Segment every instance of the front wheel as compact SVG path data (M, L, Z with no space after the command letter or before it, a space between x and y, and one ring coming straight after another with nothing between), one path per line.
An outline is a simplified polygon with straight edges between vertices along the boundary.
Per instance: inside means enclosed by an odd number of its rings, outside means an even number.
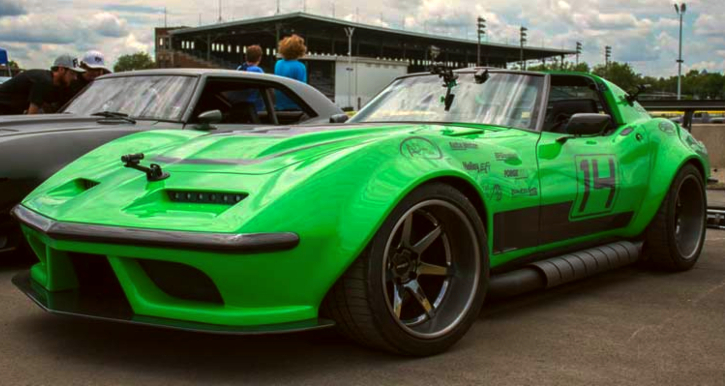
M679 171L672 184L657 214L648 228L646 235L646 252L649 263L657 268L672 271L683 271L691 269L697 261L704 243L707 217L707 199L703 177L697 168L688 164Z
M484 228L475 208L461 192L447 185L436 183L419 187L400 202L380 228L367 248L332 288L323 305L323 312L334 319L343 334L362 344L406 355L425 356L442 352L461 338L474 322L482 305L488 279L488 258Z

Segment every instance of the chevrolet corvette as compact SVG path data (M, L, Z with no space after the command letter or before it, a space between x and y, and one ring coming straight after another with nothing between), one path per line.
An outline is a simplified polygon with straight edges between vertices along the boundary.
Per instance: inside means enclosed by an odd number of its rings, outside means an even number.
M40 262L14 278L14 283L43 309L55 313L206 332L245 334L289 332L336 326L341 333L363 345L406 355L423 356L443 352L461 338L478 318L486 296L502 296L551 287L636 262L659 270L682 271L692 268L700 256L706 229L706 182L710 171L706 147L673 121L651 118L636 100L638 96L592 74L523 72L486 68L453 71L445 69L399 77L346 124L269 127L221 133L158 130L129 135L109 143L76 160L40 185L12 211Z

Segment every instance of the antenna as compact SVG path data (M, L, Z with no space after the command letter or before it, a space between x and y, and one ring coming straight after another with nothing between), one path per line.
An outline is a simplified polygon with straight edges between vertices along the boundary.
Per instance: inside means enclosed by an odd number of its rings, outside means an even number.
M218 17L218 23L221 23L223 21L222 18L222 0L219 0L218 5L219 16Z

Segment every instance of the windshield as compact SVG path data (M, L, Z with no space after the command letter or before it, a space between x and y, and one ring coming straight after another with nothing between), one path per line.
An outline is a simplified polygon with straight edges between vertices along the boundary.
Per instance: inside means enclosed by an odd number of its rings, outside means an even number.
M180 121L192 95L197 78L186 76L159 76L136 76L116 77L96 80L83 92L66 107L63 112L85 115L107 111L124 113L133 118L174 121Z
M449 111L445 111L445 101L446 87L443 87L443 80L436 75L410 77L397 80L388 87L349 121L354 123L369 122L399 122L403 121L430 122L449 122L486 124L535 130L543 91L544 77L540 76L506 73L490 73L488 80L481 84L476 83L473 74L459 74L456 86L451 89L455 97Z

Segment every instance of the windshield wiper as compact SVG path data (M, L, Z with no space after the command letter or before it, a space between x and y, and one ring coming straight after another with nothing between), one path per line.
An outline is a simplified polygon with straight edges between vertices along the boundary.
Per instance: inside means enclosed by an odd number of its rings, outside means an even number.
M105 118L122 120L127 122L135 124L136 122L137 121L130 117L127 114L119 112L105 111L101 111L103 112L97 112L90 115L93 116L97 116Z

